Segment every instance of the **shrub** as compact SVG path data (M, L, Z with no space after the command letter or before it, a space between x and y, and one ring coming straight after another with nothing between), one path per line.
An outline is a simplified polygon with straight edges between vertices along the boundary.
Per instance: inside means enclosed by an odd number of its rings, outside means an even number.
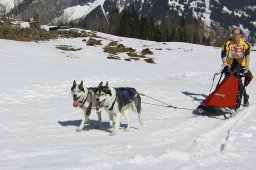
M101 40L98 40L91 38L87 41L87 45L89 46L102 45Z
M151 55L154 53L148 48L145 49L143 49L141 53L144 55L148 54Z
M60 49L64 51L77 51L83 49L81 48L76 48L70 45L59 45L55 47L58 49Z

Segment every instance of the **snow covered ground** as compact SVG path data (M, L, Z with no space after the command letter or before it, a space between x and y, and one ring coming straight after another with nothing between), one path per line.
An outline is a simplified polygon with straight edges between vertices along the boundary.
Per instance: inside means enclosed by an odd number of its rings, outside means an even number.
M231 119L223 120L223 117L213 118L194 115L193 111L208 94L214 73L219 71L221 63L219 48L182 43L160 43L119 37L98 33L103 41L103 46L90 47L85 45L81 38L71 39L60 39L43 42L21 42L5 40L0 40L0 160L1 170L25 169L30 170L44 169L69 170L105 170L130 169L151 170L159 169L164 170L180 169L187 170L222 169L239 169L254 170L256 166L256 110L256 83L254 79L248 88L250 96L250 106L246 108L241 108L241 112ZM144 104L142 105L144 126L140 127L136 113L130 112L132 127L130 132L125 132L126 123L123 117L121 128L116 136L109 136L108 114L104 111L102 127L99 131L94 128L97 118L93 110L90 123L81 133L75 131L81 120L83 115L81 110L72 106L72 98L70 94L70 90L73 80L84 81L85 86L97 86L100 81L108 81L111 86L132 86L142 93L170 104L185 109L175 109ZM103 51L102 47L112 40L118 41L126 46L134 48L138 52L145 48L149 48L154 52L153 56L157 64L149 64L143 61L125 61L126 56L121 54L122 60L109 60ZM56 49L56 45L70 45L82 48L80 51L66 52ZM251 66L254 76L256 63L254 50L251 55ZM142 97L143 102L162 104L145 97Z

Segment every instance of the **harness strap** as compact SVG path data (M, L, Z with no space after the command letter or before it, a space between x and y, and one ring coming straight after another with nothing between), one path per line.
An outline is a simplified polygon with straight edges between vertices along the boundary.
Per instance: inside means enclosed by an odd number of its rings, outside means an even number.
M88 97L89 92L87 94L86 98L81 102L81 105L79 104L79 107L83 107L84 104L84 105ZM79 103L80 103L80 102Z
M107 110L112 111L115 103L117 99L117 95L116 93L115 99L111 106L111 107Z
M179 109L190 110L195 110L191 108L179 107L173 106L168 104L164 102L149 96L144 94L140 93L141 96L144 96L159 102L165 105L154 104L156 103L152 103L140 102L142 103L151 105L160 106L166 107L169 108Z

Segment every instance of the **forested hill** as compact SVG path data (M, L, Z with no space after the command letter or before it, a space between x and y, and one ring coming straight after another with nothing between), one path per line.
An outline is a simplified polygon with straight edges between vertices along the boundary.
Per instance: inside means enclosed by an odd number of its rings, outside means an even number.
M256 38L256 17L255 13L256 9L256 0L234 0L230 1L222 0L204 0L206 1L192 0L188 1L184 0L54 0L56 1L48 0L19 0L20 2L18 6L10 13L13 15L19 13L21 18L25 20L29 20L35 12L40 13L42 24L64 24L74 26L78 26L123 36L122 32L125 32L124 36L134 36L124 30L118 30L120 27L125 26L118 17L111 21L110 19L113 12L121 13L123 14L125 10L135 10L143 23L133 23L133 18L130 18L130 25L138 24L135 27L145 27L145 18L154 23L155 25L163 22L164 19L173 26L168 26L168 23L160 26L153 31L155 32L162 32L162 37L154 37L154 39L164 41L164 40L193 42L197 39L196 35L184 38L181 34L191 33L192 35L196 33L190 30L196 29L203 35L199 35L200 43L205 44L205 39L209 38L212 45L218 45L227 37L222 37L229 34L228 30L229 30L234 26L238 26L244 29L247 37L251 43L254 43ZM188 23L198 22L203 24L204 29L191 28L190 23L185 30L179 22L184 19ZM152 39L150 36L160 35L150 32L147 38ZM116 24L110 25L112 21ZM169 29L167 33L164 29ZM140 36L136 35L136 38L140 38ZM166 19L167 16L171 19ZM176 30L171 29L176 28Z

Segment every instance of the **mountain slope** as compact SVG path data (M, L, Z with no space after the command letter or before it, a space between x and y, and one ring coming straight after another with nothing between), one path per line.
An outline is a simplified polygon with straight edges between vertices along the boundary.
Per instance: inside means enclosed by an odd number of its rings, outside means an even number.
M42 15L43 24L52 22L56 23L61 22L73 21L80 25L85 25L85 23L93 17L98 17L98 15L106 15L114 9L119 9L120 13L124 9L135 8L140 14L140 15L152 17L156 20L160 20L165 16L171 16L178 19L182 16L188 19L192 19L192 17L202 20L210 28L211 24L216 25L220 24L221 27L228 28L234 26L240 26L252 33L249 35L255 36L256 25L255 21L256 17L254 14L256 10L256 1L252 0L247 0L243 1L237 0L230 2L223 0L207 0L203 1L193 0L189 1L179 0L107 0L58 0L54 1L48 0L39 0L35 1L31 0L23 0L23 3L20 5L19 10L23 19L27 20L32 17L34 12L37 11ZM15 14L15 11L11 12ZM89 13L95 13L92 15ZM95 11L96 7L98 10ZM90 17L86 16L90 15Z
M161 169L165 170L174 169L190 169L194 170L213 169L255 169L256 116L255 112L256 108L255 81L250 84L247 90L250 95L250 107L242 108L239 114L228 120L223 120L223 117L213 118L198 116L193 114L193 110L209 92L214 72L218 71L221 65L219 48L182 43L161 43L118 37L100 33L96 33L103 45L95 46L86 46L82 38L68 39L62 39L40 42L21 42L5 40L0 40L0 74L1 78L0 89L0 128L0 161L2 170L22 169L35 170L39 169L72 170L79 169L100 170L135 169L148 170ZM70 92L70 88L74 79L78 81L83 80L86 87L97 86L100 81L108 81L109 85L117 87L124 86L135 87L139 92L167 103L185 109L175 109L151 105L144 103L161 104L143 96L142 110L144 126L140 128L137 115L130 111L132 127L130 132L125 132L126 123L123 116L121 128L116 136L109 136L110 128L108 122L109 118L106 112L102 113L102 126L100 130L94 129L97 117L93 110L90 122L81 133L75 131L83 116L82 110L73 107ZM106 58L108 54L104 52L103 47L112 41L116 41L139 52L148 47L154 54L152 56L157 64L149 64L141 60L124 61L128 56L124 53L117 54L122 60L110 60ZM82 49L79 51L63 51L56 48L57 45L68 45ZM252 56L251 67L256 64L256 60ZM251 56L256 55L254 50ZM255 69L251 70L255 75Z

